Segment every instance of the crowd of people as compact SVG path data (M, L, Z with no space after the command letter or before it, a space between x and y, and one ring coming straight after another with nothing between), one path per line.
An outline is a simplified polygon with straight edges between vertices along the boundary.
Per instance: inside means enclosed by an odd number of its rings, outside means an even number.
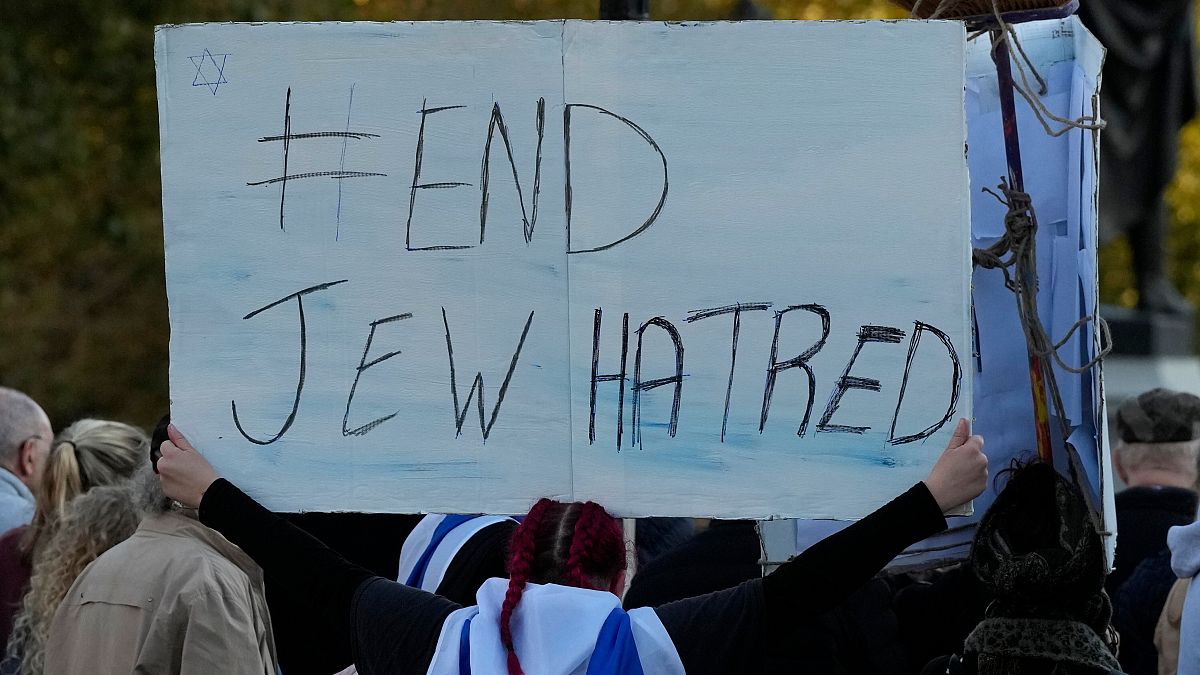
M0 674L183 673L366 675L404 673L500 675L734 673L1060 675L1200 674L1200 584L1190 584L1200 567L1200 524L1195 523L1200 462L1200 397L1156 389L1120 406L1115 421L1114 469L1127 487L1117 495L1119 541L1113 570L1106 561L1102 522L1082 488L1050 465L1031 460L991 477L1001 492L978 523L968 559L947 567L900 573L886 567L905 548L947 528L947 515L984 492L990 478L982 441L962 419L928 477L873 512L764 575L754 522L713 522L695 532L691 520L647 520L629 556L622 524L597 503L540 499L521 516L440 514L361 524L343 514L335 527L371 544L350 546L317 521L271 512L218 473L166 417L151 434L117 421L79 419L55 434L46 413L23 392L0 387ZM637 559L636 574L627 579L629 558Z

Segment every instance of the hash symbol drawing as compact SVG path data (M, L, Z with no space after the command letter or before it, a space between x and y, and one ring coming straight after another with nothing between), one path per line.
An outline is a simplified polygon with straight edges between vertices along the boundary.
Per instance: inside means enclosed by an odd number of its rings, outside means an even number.
M345 131L321 131L298 133L292 131L291 103L292 91L289 86L286 93L283 135L265 136L258 139L259 143L283 141L283 170L280 176L258 181L246 182L247 187L280 184L280 229L285 230L285 207L288 182L301 179L324 177L338 180L337 230L335 234L335 241L340 237L340 229L342 194L342 181L349 178L384 177L388 174L375 172L345 171L346 144L349 139L360 140L369 140L379 138L378 134L350 130L350 115L353 101L354 85L351 86ZM308 139L326 139L329 138L343 138L341 160L338 170L316 171L288 174L288 168L291 142L295 140Z
M223 73L229 53L213 54L206 47L201 54L188 57L196 69L192 87L206 86L216 95L220 85L229 83Z

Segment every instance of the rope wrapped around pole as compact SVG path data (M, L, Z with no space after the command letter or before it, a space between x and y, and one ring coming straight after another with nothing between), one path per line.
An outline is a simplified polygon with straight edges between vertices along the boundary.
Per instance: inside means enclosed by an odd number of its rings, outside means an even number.
M1093 314L1078 319L1061 339L1053 341L1038 314L1037 295L1039 283L1036 266L1036 241L1037 225L1036 214L1030 195L1011 186L1003 177L998 187L999 192L985 188L985 192L992 195L1007 208L1004 220L1006 232L990 247L973 250L973 265L986 269L998 269L1004 274L1005 286L1015 294L1018 305L1018 315L1030 354L1044 360L1041 373L1051 393L1065 439L1069 432L1055 376L1049 364L1051 360L1068 373L1083 373L1097 364L1112 350L1111 339L1106 322ZM1074 366L1063 360L1060 350L1080 328L1094 321L1101 331L1101 349L1095 357L1080 366Z

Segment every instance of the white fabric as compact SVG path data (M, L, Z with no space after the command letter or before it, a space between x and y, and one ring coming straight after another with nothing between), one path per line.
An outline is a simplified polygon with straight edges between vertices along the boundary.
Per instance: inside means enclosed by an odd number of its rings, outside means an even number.
M513 519L506 516L479 516L457 526L444 537L429 560L424 577L418 587L432 593L436 592L454 558L471 537L491 525ZM412 531L402 547L398 579L399 583L405 583L419 560L431 544L433 534L446 516L439 514L431 514L424 517Z
M502 516L480 516L459 525L449 532L439 544L429 560L420 588L430 592L436 592L453 560L466 543L477 533L494 524L512 519Z
M607 592L555 585L527 584L512 620L515 649L526 673L541 675L581 675L585 673L599 633L607 617L620 603L616 596ZM472 675L507 675L507 655L500 641L499 614L508 585L508 580L493 578L484 583L477 593L478 606L455 611L445 621L428 675L459 675L459 651L463 623L471 617L470 642ZM665 629L651 608L630 611L631 625L645 675L683 675L684 671L677 652Z
M677 650L659 617L652 608L644 607L628 611L631 622L631 626L640 661L645 675L685 675L685 671Z
M402 545L397 581L402 584L406 583L408 577L421 557L432 541L432 537L437 527L446 516L442 514L429 514L424 516L409 534Z
M427 675L460 675L460 647L461 633L464 622L468 619L473 619L478 616L479 612L477 605L460 609L451 613L444 622ZM507 675L506 664L504 670L496 671L498 675ZM473 658L472 663L472 675L476 675ZM473 634L475 621L471 621ZM485 671L477 671L481 675Z

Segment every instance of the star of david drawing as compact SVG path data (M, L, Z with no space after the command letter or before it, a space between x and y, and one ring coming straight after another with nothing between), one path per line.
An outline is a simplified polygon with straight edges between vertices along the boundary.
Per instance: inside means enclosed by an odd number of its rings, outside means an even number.
M206 47L201 54L188 57L196 69L192 87L203 86L207 87L216 95L220 85L229 83L224 74L225 63L230 54L213 54Z

